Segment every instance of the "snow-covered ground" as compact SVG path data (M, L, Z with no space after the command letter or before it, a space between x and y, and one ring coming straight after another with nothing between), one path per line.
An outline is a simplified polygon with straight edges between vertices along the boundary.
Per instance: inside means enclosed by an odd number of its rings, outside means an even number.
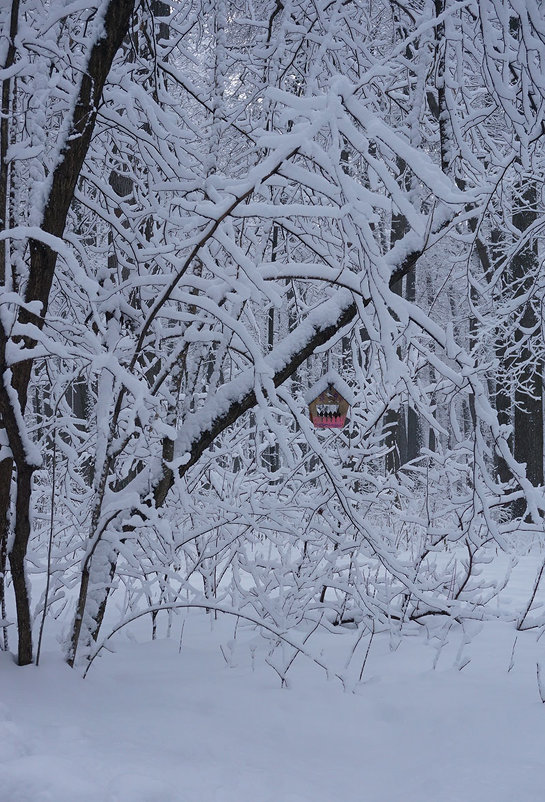
M288 673L290 688L281 688L278 676L263 660L265 641L240 625L233 641L234 621L224 616L213 623L204 612L193 611L186 617L180 650L180 618L175 620L171 638L147 643L149 620L132 630L138 641L122 636L115 642L115 653L105 653L94 664L85 680L64 665L53 650L43 653L41 667L17 668L8 654L0 654L0 802L344 802L543 802L545 798L545 707L538 692L536 662L545 663L545 637L538 641L539 629L517 634L512 624L491 621L465 630L454 624L447 634L443 622L431 622L429 631L417 626L401 639L384 634L373 638L361 683L350 693L308 659L299 656ZM338 634L315 634L312 651L356 680L370 642L363 636L346 670L358 632L339 629ZM527 591L520 573L513 587L517 596Z

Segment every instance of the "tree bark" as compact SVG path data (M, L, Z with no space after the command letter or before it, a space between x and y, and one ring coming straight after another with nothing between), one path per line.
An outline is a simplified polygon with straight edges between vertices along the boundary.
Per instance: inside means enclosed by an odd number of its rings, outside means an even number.
M13 544L9 554L9 559L16 604L18 635L18 665L23 666L33 662L32 624L30 609L30 596L25 567L25 559L31 530L30 513L30 502L32 487L32 478L36 466L27 464L17 467L17 493L15 505L15 522Z
M401 466L407 462L407 433L404 408L401 404L399 409L389 409L384 416L385 444L389 449L385 459L385 466L386 472L393 473L397 472ZM408 233L408 223L403 214L392 213L390 241L392 247ZM392 292L403 297L403 278L391 285ZM405 184L405 162L398 160L398 166L402 183ZM398 349L398 353L400 356L402 350Z
M114 58L128 30L135 0L110 0L104 18L104 35L96 41L91 49L86 72L83 74L62 156L54 171L48 196L45 202L42 222L40 228L45 232L61 238L64 232L68 213L75 189L89 146L94 129L102 92ZM49 298L57 261L57 252L43 242L33 239L30 243L30 268L25 294L26 303L37 299L43 305L39 319L22 310L20 317L22 323L31 322L42 329L48 308ZM19 363L14 373L13 385L17 391L22 411L25 407L32 364L30 359Z
M6 588L7 554L9 527L9 514L11 494L11 485L13 466L13 460L8 457L0 462L0 618L6 619L6 598L5 594ZM9 647L7 626L2 627L2 650L7 651Z
M1 98L0 139L0 222L1 230L6 230L9 225L9 168L7 157L10 135L10 124L13 77L7 77L2 81ZM0 617L6 618L6 601L5 597L8 541L10 519L9 515L11 500L11 483L13 467L13 459L7 455L0 463ZM20 0L13 0L11 5L8 49L3 69L8 70L14 65L16 54L15 38L18 30ZM7 243L3 238L0 242L0 287L6 288L7 256ZM4 651L8 649L8 627L3 627L2 643Z
M526 463L527 478L536 486L543 485L543 438L542 361L537 355L540 351L541 329L539 319L533 306L531 296L538 261L537 242L533 239L517 253L511 264L511 274L517 295L529 295L525 302L515 333L515 342L518 346L512 367L517 379L514 396L514 455L517 462ZM538 189L536 181L530 178L521 182L520 195L521 206L513 216L513 226L523 234L537 218ZM525 510L525 502L516 505L516 514L523 515Z
M106 8L103 29L90 51L87 69L83 74L77 95L62 155L53 173L49 193L45 202L41 229L46 233L62 238L75 188L90 142L104 85L114 57L128 29L135 0L111 0ZM33 473L37 466L28 455L25 445L25 435L19 427L24 418L33 360L30 358L19 363L8 374L5 356L7 334L2 326L0 365L2 369L2 381L0 391L0 409L17 470L17 491L13 537L9 557L15 595L18 624L18 661L21 666L32 661L32 639L29 592L25 572L25 560L31 528L30 511ZM41 314L38 318L22 309L18 317L21 323L32 323L41 329L44 324L57 261L57 252L41 241L34 239L30 241L30 266L24 301L41 301ZM26 347L33 347L34 341L28 337L25 341ZM4 517L4 511L0 510L0 518ZM18 402L19 410L13 408Z

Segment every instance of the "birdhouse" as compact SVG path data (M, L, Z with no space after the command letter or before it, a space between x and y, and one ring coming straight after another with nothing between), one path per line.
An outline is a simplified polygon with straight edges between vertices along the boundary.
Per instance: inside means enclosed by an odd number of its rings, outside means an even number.
M316 428L325 428L329 429L336 428L340 429L344 427L349 407L354 403L353 394L348 386L335 371L330 370L306 392L305 399L309 407L310 419Z

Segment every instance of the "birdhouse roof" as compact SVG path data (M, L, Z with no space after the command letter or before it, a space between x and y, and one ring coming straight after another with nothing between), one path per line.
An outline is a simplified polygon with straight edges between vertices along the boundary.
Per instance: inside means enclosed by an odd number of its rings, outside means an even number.
M331 385L334 387L347 402L351 407L355 401L354 394L346 382L341 378L335 370L330 370L325 374L313 385L307 391L304 396L306 404L309 404L313 401Z

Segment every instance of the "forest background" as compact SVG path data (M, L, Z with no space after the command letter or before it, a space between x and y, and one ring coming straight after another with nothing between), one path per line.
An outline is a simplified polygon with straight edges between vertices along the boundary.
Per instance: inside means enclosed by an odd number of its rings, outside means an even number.
M0 127L0 371L0 605L1 649L17 640L17 663L39 662L42 634L52 616L63 621L65 659L85 672L113 633L140 616L149 614L154 637L158 618L194 607L236 616L257 626L271 646L269 658L282 679L314 630L350 624L369 634L439 617L459 623L488 617L499 583L484 580L480 567L500 551L511 559L543 539L543 296L545 19L534 0L323 0L109 1L95 3L13 0L0 10L2 103ZM341 432L315 430L306 412L305 393L328 369L341 374L354 396L348 423ZM545 564L538 561L533 593L513 621L519 629L545 625L535 601Z

